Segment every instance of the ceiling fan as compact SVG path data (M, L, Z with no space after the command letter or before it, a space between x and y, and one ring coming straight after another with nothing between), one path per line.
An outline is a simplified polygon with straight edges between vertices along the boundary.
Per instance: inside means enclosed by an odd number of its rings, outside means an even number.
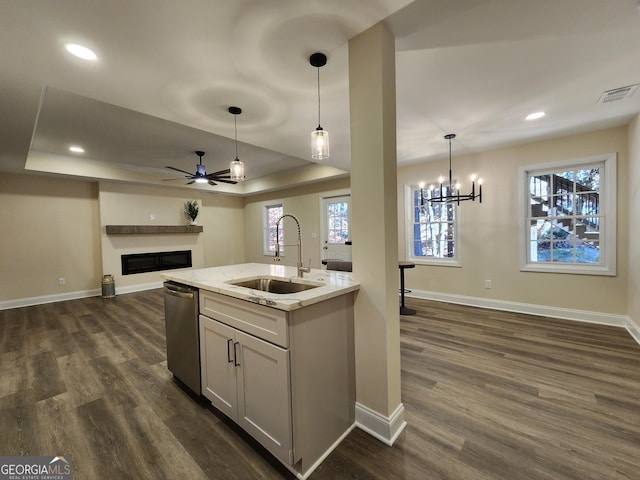
M238 183L234 180L230 180L230 170L228 169L218 171L213 173L207 174L205 165L202 164L202 158L206 153L203 151L195 151L199 158L199 164L196 165L196 172L193 174L175 167L167 166L165 167L185 174L186 179L191 180L186 184L189 185L195 183L207 183L211 185L216 185L216 182L220 182L232 184ZM173 179L165 179L165 181L178 180L175 178Z

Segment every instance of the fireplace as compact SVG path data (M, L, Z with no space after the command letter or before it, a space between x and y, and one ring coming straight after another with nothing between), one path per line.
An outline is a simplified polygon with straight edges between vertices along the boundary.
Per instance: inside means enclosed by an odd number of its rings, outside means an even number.
M192 266L192 254L191 250L182 250L184 251L161 252L121 255L122 275L126 275L149 272L183 268L187 268Z

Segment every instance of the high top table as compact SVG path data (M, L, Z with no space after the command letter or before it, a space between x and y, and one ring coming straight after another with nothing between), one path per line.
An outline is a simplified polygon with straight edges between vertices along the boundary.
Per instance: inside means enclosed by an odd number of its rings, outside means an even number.
M405 286L404 273L405 269L410 268L415 268L415 264L410 262L399 261L401 288L400 286L401 298L400 315L412 315L416 314L416 310L409 308L405 306Z

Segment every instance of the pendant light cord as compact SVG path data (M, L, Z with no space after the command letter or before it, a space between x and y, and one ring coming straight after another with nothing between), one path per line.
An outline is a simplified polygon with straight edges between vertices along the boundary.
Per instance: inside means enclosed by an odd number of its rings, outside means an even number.
M321 68L317 67L317 86L318 106L318 126L319 130L321 128L320 121L320 104L321 106L320 99L320 78L319 80L320 73L320 69Z
M235 114L234 117L234 122L235 142L235 159L237 162L238 158L238 154L237 135L237 114Z

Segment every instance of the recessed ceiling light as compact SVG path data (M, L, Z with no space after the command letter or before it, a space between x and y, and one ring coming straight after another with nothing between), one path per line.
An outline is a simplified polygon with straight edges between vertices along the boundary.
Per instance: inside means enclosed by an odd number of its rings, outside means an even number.
M541 111L539 112L535 112L530 114L526 116L526 120L533 120L541 118L545 116L546 114L547 113Z
M87 60L97 60L97 55L93 51L88 48L81 45L75 44L66 44L65 46L68 51L75 56Z
M85 151L82 147L78 146L70 146L69 149L71 152L78 153L84 153Z

